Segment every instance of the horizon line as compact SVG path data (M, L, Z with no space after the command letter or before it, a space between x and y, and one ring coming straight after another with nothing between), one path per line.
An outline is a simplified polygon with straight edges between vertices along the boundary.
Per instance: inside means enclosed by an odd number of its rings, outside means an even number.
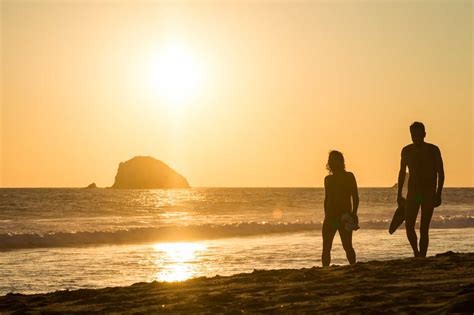
M93 189L103 189L126 190L141 190L164 189L188 189L199 188L197 189L206 188L241 188L264 189L268 188L279 189L303 189L324 188L324 186L192 186L188 188L112 188L111 186L107 186L101 187L97 186L97 188L90 188ZM88 189L87 186L28 186L13 186L7 187L1 186L0 189ZM358 186L358 188L397 188L392 186ZM474 188L474 186L444 186L444 188Z

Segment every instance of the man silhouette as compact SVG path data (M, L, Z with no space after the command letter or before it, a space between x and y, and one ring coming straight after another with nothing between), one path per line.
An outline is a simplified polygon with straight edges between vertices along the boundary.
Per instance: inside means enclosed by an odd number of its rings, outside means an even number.
M400 170L398 180L398 194L397 201L400 206L405 206L405 225L407 237L413 250L415 257L426 257L429 240L429 227L434 208L441 205L441 195L444 183L444 174L442 157L439 148L435 145L424 142L426 134L424 125L420 122L414 122L410 127L411 136L413 143L404 147L401 153L401 157ZM420 240L419 249L417 243L417 236L415 230L415 225L420 205L421 207ZM409 170L408 188L406 200L402 197L402 192L407 166Z

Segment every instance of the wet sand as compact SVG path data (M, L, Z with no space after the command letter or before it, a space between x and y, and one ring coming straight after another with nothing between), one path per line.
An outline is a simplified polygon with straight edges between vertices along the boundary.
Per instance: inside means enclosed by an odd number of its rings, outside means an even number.
M173 283L154 282L150 283L138 283L128 287L107 288L95 290L87 289L31 295L11 294L0 297L0 314L8 313L94 313L206 313L210 314L223 313L235 314L268 312L272 313L397 312L435 313L462 312L472 314L474 310L474 253L456 253L448 252L424 259L416 258L358 263L352 266L333 266L324 269L318 267L299 269L257 271L227 277L197 278L183 282Z

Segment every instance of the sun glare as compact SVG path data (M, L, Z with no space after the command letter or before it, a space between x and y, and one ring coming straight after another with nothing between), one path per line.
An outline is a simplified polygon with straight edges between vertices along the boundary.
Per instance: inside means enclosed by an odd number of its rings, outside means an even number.
M185 242L181 243L163 243L155 244L154 246L155 252L163 254L162 258L156 261L156 264L162 268L156 275L156 279L159 281L164 281L171 282L187 280L195 275L195 262L198 258L196 254L207 249L206 245L195 243L190 243Z
M170 45L161 49L151 57L149 68L151 89L156 94L169 105L177 105L187 103L196 97L202 87L204 76L204 72L202 68L202 60L198 60L196 56L190 48L180 45Z

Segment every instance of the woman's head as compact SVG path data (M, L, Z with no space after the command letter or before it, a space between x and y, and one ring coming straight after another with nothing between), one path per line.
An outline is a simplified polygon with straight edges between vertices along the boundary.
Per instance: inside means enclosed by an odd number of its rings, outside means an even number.
M345 164L343 154L340 152L335 150L331 150L329 154L328 161L326 167L328 171L332 174L336 172L344 171L345 169Z

